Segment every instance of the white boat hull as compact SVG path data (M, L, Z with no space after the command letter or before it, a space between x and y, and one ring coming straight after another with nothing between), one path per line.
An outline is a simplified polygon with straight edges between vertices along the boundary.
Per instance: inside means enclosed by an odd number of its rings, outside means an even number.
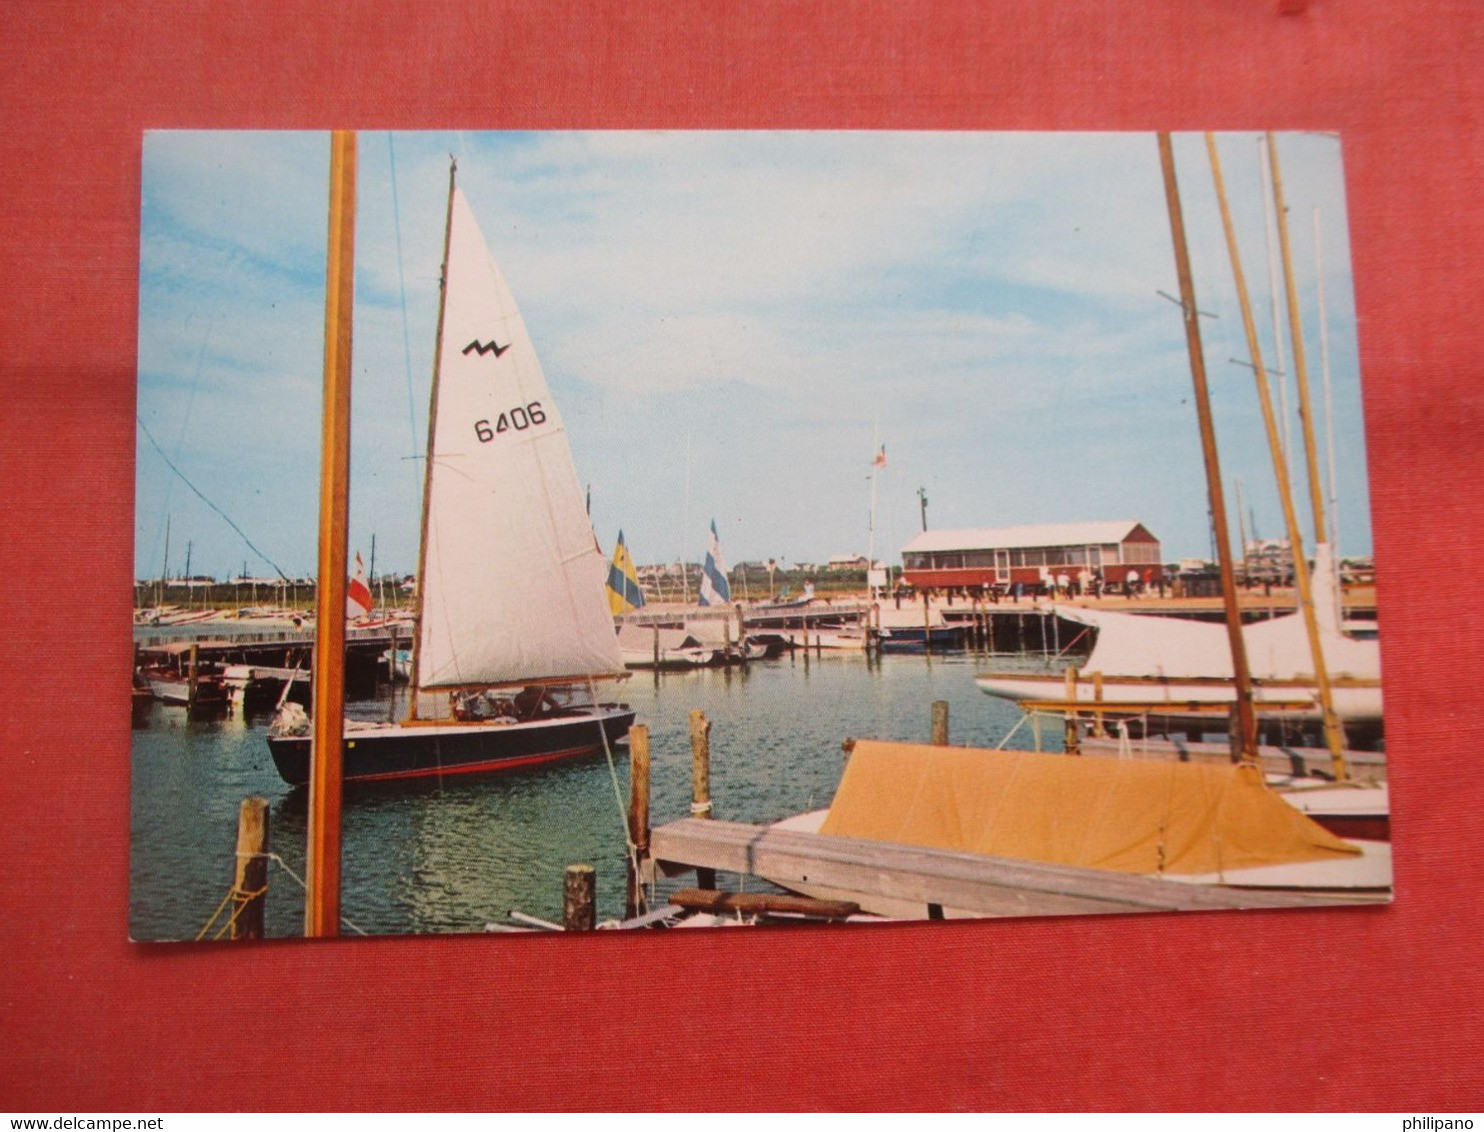
M1100 703L1112 714L1117 714L1120 703L1147 704L1154 701L1169 705L1169 710L1137 714L1155 714L1162 719L1210 723L1214 717L1208 712L1180 712L1188 704L1230 704L1235 702L1234 686L1222 681L1151 680L1121 682L1115 677L1102 679L1100 694L1085 671L1076 684L1075 699L1092 707ZM987 694L1013 701L1067 699L1065 676L982 675L976 678L976 685ZM1342 722L1375 723L1382 719L1382 693L1379 684L1339 685L1332 688L1334 707ZM1285 684L1260 685L1254 689L1254 700L1260 711L1265 703L1290 703L1301 700L1308 701L1311 706L1284 714L1297 720L1316 721L1322 719L1317 693L1312 686Z

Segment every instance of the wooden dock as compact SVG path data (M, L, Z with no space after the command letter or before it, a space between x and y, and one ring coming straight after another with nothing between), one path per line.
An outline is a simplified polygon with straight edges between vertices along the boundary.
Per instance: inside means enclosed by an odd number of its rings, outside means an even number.
M841 837L726 821L685 818L652 830L650 849L657 868L668 876L694 869L706 869L762 878L787 889L811 895L858 901L865 910L884 909L906 918L938 919L947 916L1005 917L1262 908L1333 907L1383 901L1379 895L1329 895L1200 885L1128 874Z

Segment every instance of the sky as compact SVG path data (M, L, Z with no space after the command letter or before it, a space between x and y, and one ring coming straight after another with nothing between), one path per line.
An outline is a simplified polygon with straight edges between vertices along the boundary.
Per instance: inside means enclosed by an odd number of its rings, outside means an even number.
M1162 541L1165 561L1212 556L1208 509L1181 308L1159 155L1153 133L614 132L360 133L358 155L349 548L381 572L414 570L450 156L488 244L519 304L564 420L599 542L608 553L621 529L637 563L700 561L713 518L728 561L816 562L869 550L892 565L925 516L932 530L1110 519L1139 520ZM216 576L309 577L316 571L329 134L171 131L146 134L143 154L135 575L169 572ZM1342 555L1369 554L1371 540L1340 139L1335 134L1279 134L1277 143L1323 469L1327 421L1335 452L1334 521ZM1173 141L1232 531L1280 538L1284 524L1206 148L1198 133ZM1218 148L1263 357L1295 451L1302 445L1286 314L1275 346L1270 228L1258 133L1218 135ZM1302 460L1293 463L1305 541L1313 540ZM873 524L872 457L884 445ZM1322 374L1329 369L1332 413L1325 415Z

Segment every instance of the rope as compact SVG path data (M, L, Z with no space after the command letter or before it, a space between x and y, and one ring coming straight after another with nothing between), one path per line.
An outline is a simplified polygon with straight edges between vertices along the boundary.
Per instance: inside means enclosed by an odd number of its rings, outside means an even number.
M274 853L262 854L270 861L278 865L307 893L307 883L295 873L279 855ZM342 914L339 921L360 936L369 936L367 932L355 924Z
M233 883L220 903L193 939L197 942L203 940L211 930L229 903L235 899L239 901L237 907L211 938L218 941L230 930L246 907L254 900L267 895L268 885L255 890L243 890ZM272 853L237 853L238 859L262 858L277 864L307 893L307 885L287 864L279 855ZM342 924L361 936L369 934L342 915L340 919Z
M209 508L224 520L227 524L244 542L251 551L275 570L287 582L288 577L281 568L259 549L234 521L219 507L204 495L184 474L169 457L153 436L141 418L136 415L136 421L140 430L172 473L176 476Z
M625 852L629 868L636 879L640 877L636 845L629 834L627 809L624 803L616 769L616 765L603 721L594 678L588 676L588 685L595 707L599 711L598 720L599 730L609 771L625 843ZM641 907L638 911L647 910L649 901L641 880L636 889Z
M1015 734L1027 721L1033 713L1023 713L1020 719L994 748L997 750L1004 750L1008 742Z

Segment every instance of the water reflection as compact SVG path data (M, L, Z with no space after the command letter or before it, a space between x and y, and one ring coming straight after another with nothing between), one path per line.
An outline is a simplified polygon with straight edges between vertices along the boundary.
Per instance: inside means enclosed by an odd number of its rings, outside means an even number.
M600 919L620 916L624 897L624 818L628 789L627 748L619 747L612 768L605 756L482 778L347 787L342 814L342 907L345 917L367 933L472 932L515 911L559 921L564 868L585 861L598 868ZM1009 732L1020 716L1015 707L977 692L974 655L864 657L826 654L805 660L786 656L747 667L642 675L620 687L651 733L653 819L656 825L688 814L690 798L689 712L701 708L713 723L711 785L718 818L764 823L829 803L839 779L847 736L926 741L933 700L949 701L953 742L992 745ZM183 710L153 705L135 720L133 770L130 934L137 939L191 939L231 883L238 806L245 795L262 794L272 805L271 849L301 878L304 870L305 790L288 788L274 771L264 735L272 710L241 711L213 720L187 719ZM267 930L273 936L302 935L303 892L282 868L270 872ZM386 687L375 697L346 705L352 717L380 720L400 713L404 691Z

